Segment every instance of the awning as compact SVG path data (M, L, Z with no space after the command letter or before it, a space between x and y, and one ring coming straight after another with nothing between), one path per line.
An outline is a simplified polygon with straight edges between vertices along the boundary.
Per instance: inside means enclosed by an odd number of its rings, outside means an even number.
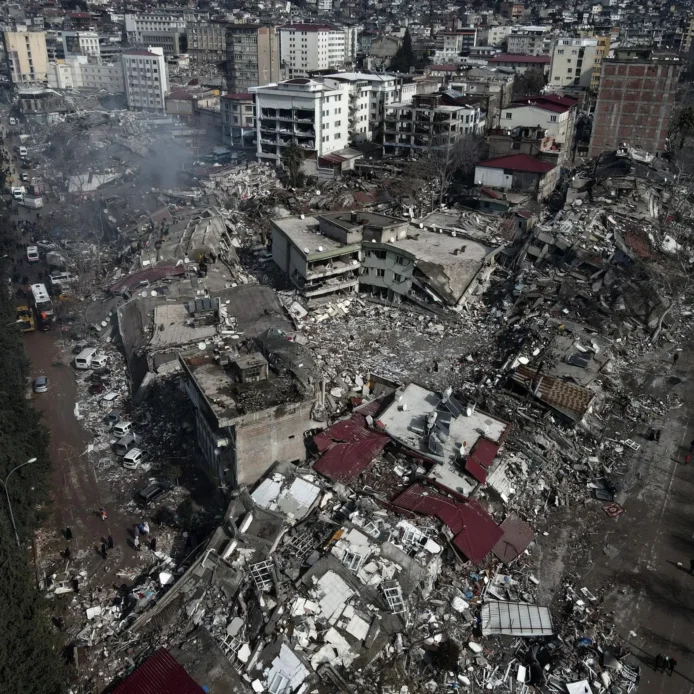
M515 636L537 636L550 635L554 634L549 608L539 606L527 603L493 601L485 601L481 611L481 622L482 634L485 636L497 634Z

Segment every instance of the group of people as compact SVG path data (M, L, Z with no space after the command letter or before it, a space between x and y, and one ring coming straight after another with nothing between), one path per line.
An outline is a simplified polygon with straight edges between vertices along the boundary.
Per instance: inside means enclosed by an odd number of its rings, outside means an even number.
M668 656L664 656L659 653L655 658L655 662L654 667L655 671L659 671L665 672L667 671L669 675L672 675L677 664L676 659Z

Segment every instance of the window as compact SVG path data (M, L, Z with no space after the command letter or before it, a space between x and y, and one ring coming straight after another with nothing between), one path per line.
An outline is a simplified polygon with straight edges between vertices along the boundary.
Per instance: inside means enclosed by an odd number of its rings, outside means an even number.
M550 122L557 122L557 116L550 116Z
M379 268L377 268L376 271L376 276L380 277L384 277L385 275L385 269Z
M512 112L507 112L506 115L506 119L511 119L512 117Z
M562 55L564 54L564 50L562 49L561 49L557 51L558 55Z
M512 145L512 149L515 150L520 150L521 145L517 142L513 142Z
M340 127L341 125L341 121L337 120L339 121L335 121L335 127Z
M567 74L572 74L573 70L572 68L568 68L567 70Z

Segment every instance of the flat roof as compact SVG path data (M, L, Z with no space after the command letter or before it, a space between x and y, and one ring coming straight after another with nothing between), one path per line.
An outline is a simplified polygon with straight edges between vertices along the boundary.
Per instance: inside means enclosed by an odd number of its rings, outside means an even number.
M150 346L155 349L187 344L198 341L203 341L216 335L217 331L216 325L190 325L186 324L192 317L183 303L168 303L154 307L154 330L150 342Z
M241 383L233 381L229 370L231 365L222 366L210 351L191 351L180 356L218 421L220 426L225 426L238 417L283 405L302 402L305 398L297 380L289 375L277 375L270 371L267 380L247 383Z
M350 251L353 247L356 251L361 247L361 243L351 244L343 244L319 233L319 221L314 217L310 216L303 219L296 217L289 217L273 219L271 223L284 233L301 254L308 259L312 256L320 256L325 253Z
M378 418L381 427L389 436L408 448L439 463L432 468L429 476L452 491L458 491L466 495L471 493L477 485L473 478L466 475L459 464L461 444L465 443L468 454L481 437L496 443L501 443L510 425L506 422L486 413L476 410L468 417L465 410L456 415L443 405L441 396L412 382L401 391L396 391L395 400ZM439 436L440 448L438 454L429 447L429 435L427 431L427 421L434 412L438 412L437 425L447 430L446 436ZM453 402L451 407L455 412L460 404Z

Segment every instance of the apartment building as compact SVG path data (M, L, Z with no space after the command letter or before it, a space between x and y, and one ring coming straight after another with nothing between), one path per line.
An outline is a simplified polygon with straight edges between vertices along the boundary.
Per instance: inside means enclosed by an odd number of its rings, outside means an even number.
M593 95L598 93L600 82L602 61L609 56L611 45L611 38L608 34L608 36L597 37L597 47L589 90Z
M381 126L386 108L393 103L410 103L417 90L417 85L412 78L403 78L388 74L374 74L345 72L328 75L323 80L326 85L337 87L342 85L347 91L349 105L348 127L351 140L357 142L373 139L374 132Z
M64 56L66 58L77 56L90 56L96 58L100 57L100 43L98 33L85 31L67 31L62 33L62 37Z
M665 151L679 77L684 65L683 59L673 54L656 53L650 49L632 49L623 51L617 50L615 56L602 61L602 70L594 117L589 156L594 157L605 151L613 151L624 145L642 149L654 154Z
M222 134L224 142L236 147L251 148L256 148L255 96L251 93L239 93L222 95L220 102L221 108Z
M281 161L284 149L291 144L296 144L305 151L304 172L315 176L319 164L318 159L328 154L347 148L349 143L349 99L347 87L342 84L330 85L307 78L293 78L282 82L251 88L256 97L257 156L260 161Z
M10 71L10 78L13 85L18 86L33 86L45 83L47 79L48 67L48 59L46 45L46 32L38 32L18 31L14 32L6 31L4 35L5 48Z
M58 89L93 90L104 90L113 94L120 94L125 92L123 68L120 62L114 64L88 63L88 56L80 56L67 57L62 63L48 63L48 86Z
M217 63L226 60L226 32L227 22L218 20L210 21L186 22L187 49L191 62L196 64L211 63Z
M552 138L555 148L566 152L570 151L573 141L574 122L578 101L570 97L553 94L541 95L515 101L502 109L498 127L507 131L512 131L518 128L541 128L544 132L546 137Z
M165 112L165 97L168 92L168 77L166 61L164 57L164 50L160 47L149 47L145 49L134 49L124 52L122 58L122 64L127 102L130 109L138 109Z
M504 18L510 20L515 20L520 19L525 9L524 4L511 1L509 2L504 1L500 3L500 15Z
M590 89L598 48L598 41L594 38L561 38L556 41L552 51L548 86L551 88L576 87L584 89Z
M477 29L473 26L452 31L441 31L436 34L436 51L446 58L450 59L477 45Z
M183 42L186 34L186 29L189 23L209 20L209 13L184 8L164 8L160 10L136 14L125 14L125 27L127 39L130 44L137 46L147 46L163 48L166 56L179 55L182 51Z
M228 87L230 93L239 93L248 92L251 87L277 82L282 78L279 34L276 27L256 24L233 24L226 27L226 50Z
M523 74L529 70L541 70L545 75L549 71L551 60L551 56L539 55L525 55L504 53L489 58L488 63L491 67L497 67L508 68L519 74Z
M539 35L532 33L519 33L509 35L507 41L507 52L510 54L521 54L537 56L542 55L550 55L553 41L552 37L547 35Z
M327 25L311 24L294 24L279 28L281 61L286 65L289 78L296 77L306 77L312 72L333 69L343 69L352 64L355 55L353 48L352 35L354 31L351 27L339 28Z
M485 128L485 119L479 104L472 101L468 102L462 97L454 97L447 93L415 95L410 104L393 104L386 109L383 131L383 143L387 154L400 154L448 144L465 135L483 133Z

